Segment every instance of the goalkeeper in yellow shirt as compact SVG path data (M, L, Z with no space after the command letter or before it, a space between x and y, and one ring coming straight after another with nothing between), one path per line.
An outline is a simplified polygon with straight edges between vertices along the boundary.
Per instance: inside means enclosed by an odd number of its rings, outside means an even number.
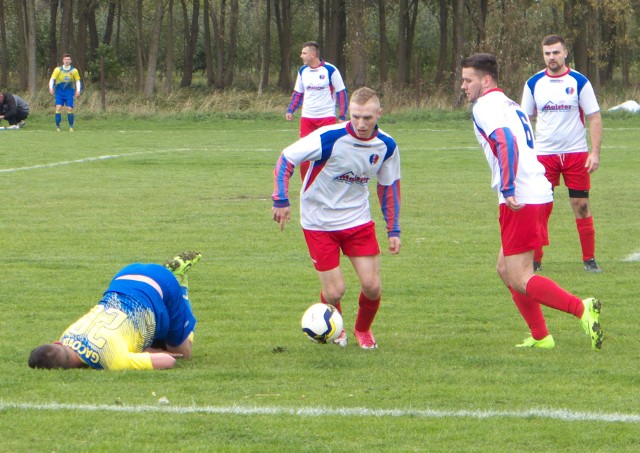
M29 367L50 369L57 368L132 369L148 370L172 368L178 358L191 358L193 334L196 323L188 297L188 280L186 272L202 257L199 252L183 252L162 265L137 263L126 266L115 275L100 302L81 318L66 329L58 341L35 348L29 356Z

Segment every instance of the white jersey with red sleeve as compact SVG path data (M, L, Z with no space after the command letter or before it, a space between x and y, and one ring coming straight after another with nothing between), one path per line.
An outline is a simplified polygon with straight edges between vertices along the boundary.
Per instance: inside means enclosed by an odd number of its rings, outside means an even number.
M305 161L312 161L303 183L300 196L300 208L301 224L305 229L320 231L338 231L362 225L371 221L368 184L373 177L377 177L377 191L389 236L399 236L400 190L400 156L395 140L380 129L367 141L357 137L350 122L346 122L321 128L286 148L281 154L274 171L274 192L272 197L275 207L289 206L289 181L295 167Z
M521 106L529 116L537 115L537 119L535 132L536 138L536 150L538 154L556 154L588 151L585 124L585 116L595 113L600 110L592 85L586 77L577 71L567 69L566 73L556 76L549 75L546 70L539 71L527 81L524 87Z
M346 119L347 101L347 93L345 85L339 70L332 64L322 61L318 67L302 66L298 72L291 103L288 111L292 114L301 102L302 110L301 116L307 118L324 118L336 116L336 101L339 109L338 115L340 119Z
M505 197L514 196L519 203L528 204L543 204L553 201L551 185L545 176L545 169L538 161L535 151L533 135L528 116L522 111L517 103L510 99L499 89L493 89L481 96L474 105L472 110L476 136L485 153L486 158L492 171L492 188L499 194L499 203L505 203Z

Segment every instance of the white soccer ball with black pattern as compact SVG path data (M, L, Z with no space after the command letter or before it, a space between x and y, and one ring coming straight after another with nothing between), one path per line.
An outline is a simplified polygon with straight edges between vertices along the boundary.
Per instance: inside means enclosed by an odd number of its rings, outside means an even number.
M320 303L316 303L308 308L302 317L301 324L303 334L311 341L317 343L325 343L330 342L337 338L341 333L343 329L343 321L342 317L338 311L334 306Z

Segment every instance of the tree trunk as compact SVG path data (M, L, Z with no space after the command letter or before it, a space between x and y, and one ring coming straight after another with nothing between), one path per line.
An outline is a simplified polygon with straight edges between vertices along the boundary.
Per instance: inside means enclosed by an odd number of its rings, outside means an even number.
M97 51L100 44L96 20L96 14L97 0L91 0L87 12L87 24L89 36L89 46L87 56L87 63L91 62L95 60L97 55Z
M15 11L17 22L19 47L20 49L18 53L18 64L17 69L19 77L18 83L20 90L25 91L28 87L28 57L26 53L28 37L27 36L27 27L25 19L26 15L24 7L24 0L15 0L14 4L15 6Z
M180 83L180 87L187 87L191 86L194 68L194 56L197 43L199 24L199 0L193 0L193 8L190 28L189 25L187 7L184 0L181 0L185 18L185 44L183 76Z
M5 9L4 0L0 0L0 87L7 87L8 83L8 47L6 29L6 24Z
M364 50L367 48L365 40L364 20L366 12L365 4L365 0L351 0L349 3L349 9L347 17L349 18L348 27L349 34L348 45L348 52L350 56L351 70L351 80L349 84L353 90L367 85L367 80L366 66L367 56Z
M271 0L266 0L265 13L266 11L264 22L262 22L264 28L261 34L262 42L261 53L260 76L261 74L258 90L260 95L266 86L267 87L269 82L270 60L270 56L271 50L270 46L271 36L270 30L271 16Z
M58 40L57 37L57 24L58 0L49 0L50 12L49 22L48 43L49 50L48 55L48 66L47 71L49 75L52 72L54 68L58 66L59 59L57 45Z
M239 7L238 0L231 0L230 5L230 15L228 39L228 45L226 53L227 57L225 64L224 79L225 88L231 86L233 82L234 72L236 62L237 54L238 20L239 22Z
M462 102L462 97L460 88L461 84L461 60L463 56L464 40L464 0L453 0L453 7L452 11L453 15L452 22L453 31L452 40L453 42L451 56L451 71L453 75L452 98L455 106L460 106Z
M415 27L417 14L418 0L400 0L399 20L398 41L398 56L397 81L400 86L407 86L410 82L410 76L412 48L415 32Z
M165 93L171 93L173 89L174 58L174 30L173 7L173 0L169 0L168 9L167 43L165 62Z
M59 59L61 59L63 53L73 54L73 49L71 48L73 27L73 0L61 0L61 14L60 37L60 46L59 48L60 52Z
M274 0L274 7L279 40L280 54L280 66L278 82L278 87L285 91L291 91L292 87L291 70L291 9L290 0Z
M449 9L449 1L445 0L439 0L439 45L438 64L434 84L439 85L446 81L451 82L450 77L447 77L448 55L448 31Z
M379 44L379 54L378 61L379 81L381 86L384 86L388 80L388 45L386 21L386 7L385 9L386 0L378 0L378 22Z
M164 10L163 0L155 0L156 5L154 21L154 26L150 40L149 47L147 67L147 71L143 93L144 96L150 97L153 95L155 87L157 72L157 66L161 35Z
M87 59L87 18L88 0L78 0L78 9L77 13L78 17L77 24L77 39L75 47L74 61L74 65L78 70L81 78L84 78L84 71L86 67Z
M206 70L207 86L210 87L214 85L214 70L213 68L214 64L212 48L211 46L213 41L211 36L210 13L210 0L204 0L203 5L203 21L204 41L203 45L204 49Z
M221 4L219 14L215 8L211 8L211 18L212 22L215 47L216 63L214 71L214 84L216 89L224 89L224 65L225 57L224 36L225 28L224 30L225 19L224 21L225 14L226 2L223 0Z
M27 49L28 71L28 92L31 98L35 97L37 89L37 72L36 49L36 17L34 0L26 0L25 5L27 32Z
M322 58L338 67L342 71L344 77L344 70L346 62L344 51L346 44L346 8L344 0L328 0L325 10L326 20L326 30L324 40L325 45L321 50Z
M107 45L110 45L112 37L113 29L113 25L115 16L116 8L116 1L109 1L105 27L105 30L103 36L102 42Z
M143 88L144 74L144 68L143 45L144 40L143 31L143 10L142 6L143 0L137 0L134 14L136 27L135 32L136 65L136 91L141 92Z

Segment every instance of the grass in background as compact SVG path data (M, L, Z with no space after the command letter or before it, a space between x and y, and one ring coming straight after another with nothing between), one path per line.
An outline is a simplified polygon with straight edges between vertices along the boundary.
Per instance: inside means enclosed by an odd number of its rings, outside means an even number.
M499 241L496 199L489 187L489 171L465 113L437 116L408 113L382 117L381 127L399 141L403 163L402 254L382 256L383 303L373 328L381 349L375 351L314 345L303 338L298 322L306 307L317 300L319 288L298 223L298 175L293 178L294 217L283 233L271 219L272 170L281 148L297 138L297 122L244 116L242 120L192 115L159 118L78 117L75 133L52 131L52 117L33 117L25 130L0 132L0 186L3 202L0 212L3 283L0 289L0 446L7 451L90 451L249 450L255 451L410 450L512 451L517 450L621 451L638 449L638 422L562 421L537 416L477 418L451 415L461 411L517 412L562 410L588 414L639 414L637 291L638 262L624 260L640 250L640 210L633 201L640 198L635 144L640 138L637 119L623 115L606 117L601 169L593 177L592 206L596 222L598 260L605 272L595 276L582 270L578 239L564 187L558 190L543 273L582 297L599 296L604 304L602 321L606 336L602 352L594 353L576 318L545 309L557 346L553 351L518 350L512 346L528 335L525 326L494 270ZM183 249L200 249L205 257L191 273L191 296L198 321L193 359L165 372L33 371L26 366L30 349L53 339L98 301L115 271L133 261L159 262ZM401 416L331 415L188 413L13 409L17 403L105 405L112 409L145 406L157 408L240 408L401 410ZM348 291L343 302L346 326L354 325L358 282L348 263L343 262ZM373 201L381 244L385 250L383 221ZM417 410L443 411L446 417L410 415Z

